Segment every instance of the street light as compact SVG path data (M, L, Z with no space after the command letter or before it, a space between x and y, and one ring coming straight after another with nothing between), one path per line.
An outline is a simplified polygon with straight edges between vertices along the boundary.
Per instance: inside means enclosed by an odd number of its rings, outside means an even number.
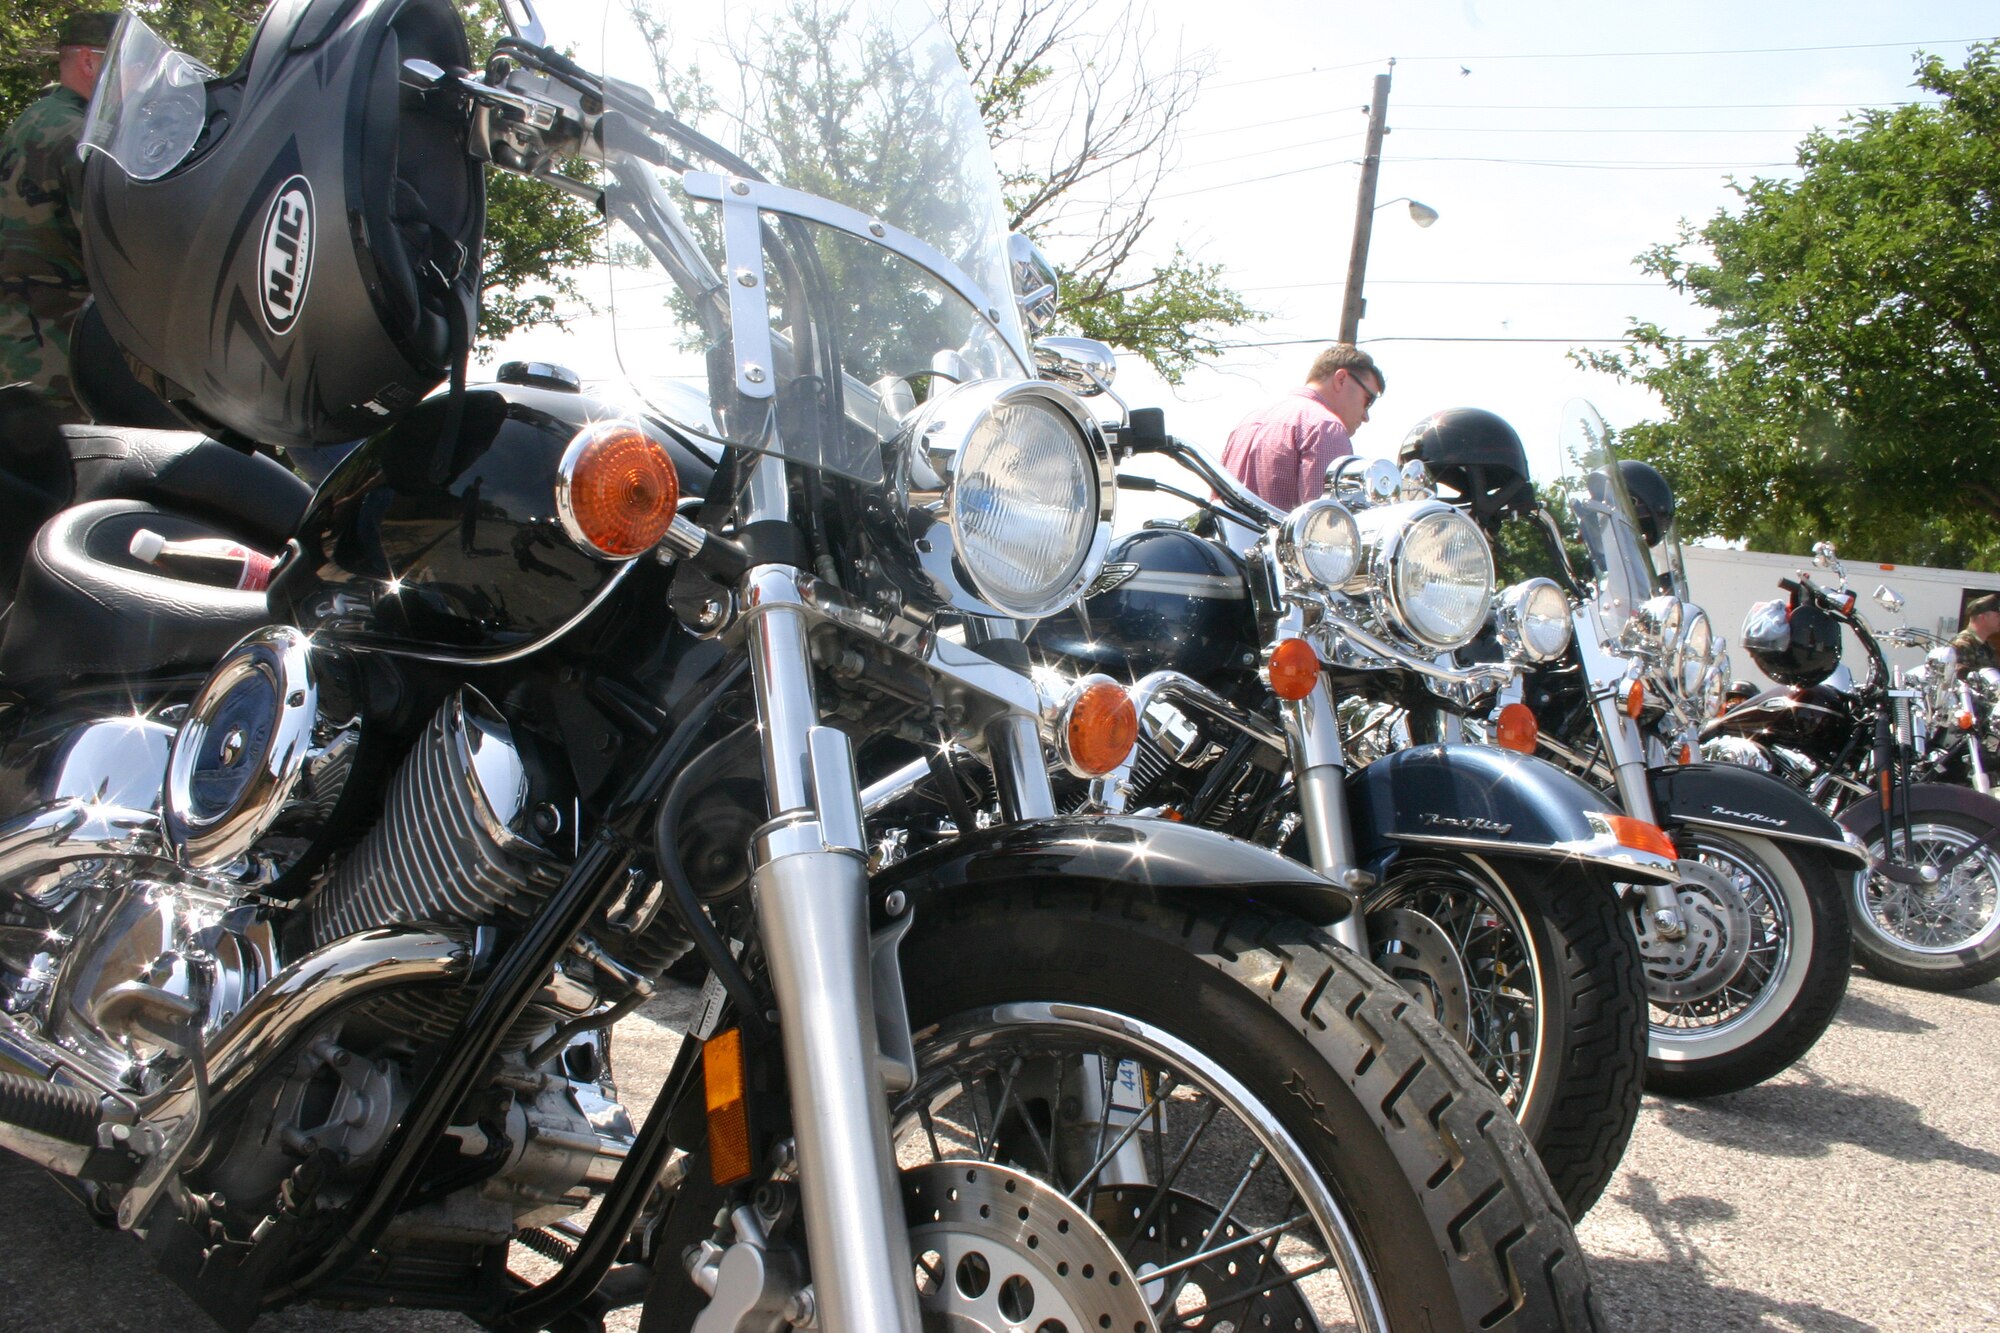
M1358 324L1365 310L1363 283L1372 228L1367 225L1375 212L1399 202L1407 204L1411 220L1420 228L1429 228L1441 216L1436 209L1406 196L1401 196L1376 204L1371 200L1373 180L1369 177L1364 179L1364 209L1359 212L1362 225L1357 226L1343 305L1340 341L1353 344L1358 334Z
M1406 196L1401 196L1376 205L1376 212L1392 203L1403 202L1408 204L1410 217L1415 224L1421 228L1428 228L1436 222L1440 215L1436 209Z

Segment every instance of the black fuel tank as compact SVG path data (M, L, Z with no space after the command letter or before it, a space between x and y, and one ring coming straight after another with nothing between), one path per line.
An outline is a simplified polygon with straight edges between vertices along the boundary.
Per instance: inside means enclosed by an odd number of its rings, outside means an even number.
M272 584L272 608L303 629L358 646L479 658L525 646L562 627L591 604L622 566L586 555L564 534L554 498L558 463L572 438L584 425L615 415L603 402L582 394L497 383L466 390L458 443L441 482L431 481L434 455L450 409L445 394L430 398L342 460L317 493ZM703 493L713 469L656 422L647 427L673 453L684 495Z
M1041 621L1031 637L1031 646L1043 654L1054 654L1126 680L1157 670L1174 669L1203 680L1257 652L1255 618L1242 562L1226 548L1177 526L1159 526L1133 532L1112 543L1098 587L1104 588L1075 607Z

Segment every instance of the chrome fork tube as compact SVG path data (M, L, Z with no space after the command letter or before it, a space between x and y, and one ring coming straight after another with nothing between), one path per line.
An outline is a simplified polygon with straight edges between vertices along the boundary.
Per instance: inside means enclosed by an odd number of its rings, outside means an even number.
M1369 878L1356 864L1355 841L1345 792L1345 761L1333 703L1323 673L1307 697L1281 704L1300 812L1314 869L1356 895L1370 887ZM1369 945L1358 896L1355 910L1329 930L1340 943L1366 958Z
M772 820L760 830L752 849L752 890L778 1008L798 1159L802 1214L810 1244L819 1327L829 1333L863 1333L919 1327L911 1258L879 1069L859 788L844 734L818 725L804 611L794 569L759 565L746 574L743 596ZM761 458L751 491L750 520L783 518L783 462Z
M1650 785L1645 742L1635 721L1622 710L1619 683L1624 679L1625 660L1607 651L1608 634L1594 606L1585 602L1573 615L1573 630L1582 661L1593 714L1599 726L1603 749L1624 814L1657 825L1659 821ZM1651 928L1667 939L1683 939L1687 927L1681 919L1677 889L1672 884L1648 883L1644 888Z

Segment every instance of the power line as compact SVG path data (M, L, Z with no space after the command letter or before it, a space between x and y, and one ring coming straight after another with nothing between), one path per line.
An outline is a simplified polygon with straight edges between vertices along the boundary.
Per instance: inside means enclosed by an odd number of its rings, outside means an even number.
M1399 103L1399 109L1448 109L1559 111L1695 110L1804 109L1841 109L1938 105L1938 99L1916 99L1881 102L1719 104L1543 104Z
M1192 170L1230 163L1260 156L1318 148L1334 143L1363 137L1363 132L1357 131L1349 134L1330 136L1306 143L1297 143L1236 153L1192 163L1180 164L1177 169Z
M1399 164L1426 162L1433 163L1477 163L1588 170L1721 170L1763 168L1790 168L1798 166L1795 161L1756 162L1621 161L1617 160L1569 160L1460 156L1399 156L1389 160Z
M1385 279L1369 276L1366 281L1368 286L1389 285L1423 285L1452 287L1471 286L1624 288L1642 288L1667 290L1662 284L1636 281L1536 280L1448 279ZM1293 283L1241 288L1245 293L1313 288L1342 287L1345 283L1337 281Z
M1169 194L1153 196L1156 202L1193 196L1282 178L1346 165L1359 165L1358 159L1343 159L1331 162L1320 163L1265 175L1222 183Z
M1683 49L1648 51L1555 52L1504 54L1483 53L1479 54L1398 57L1399 63L1430 63L1453 62L1468 64L1477 61L1509 60L1644 58L1710 57L1715 56L1785 54L1875 49L1906 49L1939 45L1965 44L1982 40L1978 37L1958 38L1755 48Z
M1904 49L1967 44L1986 39L1978 37L1749 48L1731 48L1519 53L1466 53L1451 55L1394 56L1396 63L1456 63L1463 66L1481 62L1500 61L1589 59L1641 59L1791 54L1880 49ZM1208 85L1216 90L1388 64L1391 57L1380 58L1252 77L1227 83Z
M1411 342L1438 343L1485 343L1630 345L1641 340L1630 337L1549 337L1532 336L1387 335L1360 338L1358 343ZM1330 336L1324 337L1217 343L1218 349L1231 350L1308 345L1322 345L1336 341ZM1715 338L1676 338L1671 341L1690 344L1711 344L1721 341Z
M1673 127L1515 127L1410 125L1400 124L1394 127L1395 132L1424 132L1525 135L1564 134L1678 135L1701 134L1751 134L1801 136L1812 132L1815 127L1746 129L1737 127L1719 128Z
M1398 103L1398 109L1560 111L1682 111L1776 109L1780 110L1867 109L1939 104L1934 100L1869 103L1660 104L1618 104L1572 105L1534 104ZM1178 136L1183 140L1250 131L1324 117L1365 112L1366 108L1343 105L1262 121L1216 129L1185 131Z

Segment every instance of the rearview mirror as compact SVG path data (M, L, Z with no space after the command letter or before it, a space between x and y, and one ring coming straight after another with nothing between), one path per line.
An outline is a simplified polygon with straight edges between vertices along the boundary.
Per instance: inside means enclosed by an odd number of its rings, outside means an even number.
M1889 613L1901 613L1906 603L1904 597L1885 584L1881 584L1874 590L1873 597Z

